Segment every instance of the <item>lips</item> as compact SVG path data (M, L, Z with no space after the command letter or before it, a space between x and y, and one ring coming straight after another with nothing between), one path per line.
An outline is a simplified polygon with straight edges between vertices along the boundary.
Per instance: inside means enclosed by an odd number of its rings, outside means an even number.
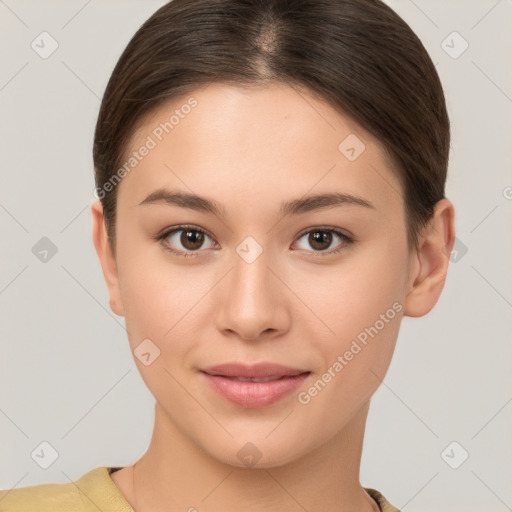
M226 378L239 381L242 382L268 382L278 380L285 378L284 376L273 376L257 378L258 377L231 377L223 376Z
M309 370L288 367L275 363L264 362L252 365L246 365L239 363L227 363L207 368L201 371L213 376L220 376L237 379L241 381L266 382L264 381L276 380L281 378L300 375L306 373L310 373Z
M201 370L212 389L225 399L238 406L249 408L259 408L268 406L279 401L297 389L308 377L312 373L308 370L288 367L273 363L260 363L250 366L238 363L226 363Z

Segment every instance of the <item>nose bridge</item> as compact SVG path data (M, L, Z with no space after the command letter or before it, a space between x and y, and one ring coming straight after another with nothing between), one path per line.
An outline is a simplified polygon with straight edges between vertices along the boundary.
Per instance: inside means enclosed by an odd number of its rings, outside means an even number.
M272 263L271 251L266 249L253 236L247 236L235 249L232 260L233 269L227 281L227 290L225 290L223 303L220 307L221 311L219 327L237 332L243 338L255 338L268 329L280 329L277 320L277 316L283 304L276 286L281 286L271 271Z
M259 242L253 236L249 235L242 240L239 245L235 248L233 281L232 285L234 293L239 292L238 299L243 304L249 299L249 302L259 301L263 298L268 299L265 295L270 292L271 285L269 281L270 272L268 266L272 265L270 251ZM265 299L265 303L270 302Z

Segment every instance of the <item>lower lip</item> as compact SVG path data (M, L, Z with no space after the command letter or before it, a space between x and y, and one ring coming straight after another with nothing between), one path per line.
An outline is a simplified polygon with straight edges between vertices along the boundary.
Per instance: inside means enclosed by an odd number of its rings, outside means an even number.
M241 381L221 376L215 376L202 372L215 390L229 401L245 408L260 408L272 404L276 402L299 387L309 375L308 373L287 377L272 381L262 382Z

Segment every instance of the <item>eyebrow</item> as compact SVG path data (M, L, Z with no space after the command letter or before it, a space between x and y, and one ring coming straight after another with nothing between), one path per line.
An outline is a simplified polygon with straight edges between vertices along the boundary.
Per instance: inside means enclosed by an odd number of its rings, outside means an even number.
M336 192L311 195L307 196L282 203L279 212L281 216L289 215L294 215L328 208L352 205L360 206L371 209L375 209L374 205L366 199L346 193ZM195 194L181 191L172 191L162 188L149 194L139 205L146 205L162 203L172 206L176 206L190 209L205 213L210 213L222 218L226 218L226 211L224 207L217 202Z

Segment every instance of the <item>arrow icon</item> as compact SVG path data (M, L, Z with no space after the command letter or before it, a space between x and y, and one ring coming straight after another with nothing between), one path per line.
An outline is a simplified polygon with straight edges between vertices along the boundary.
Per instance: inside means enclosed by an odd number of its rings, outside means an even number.
M46 31L43 31L35 37L32 41L30 45L33 50L38 54L40 58L45 59L49 58L54 52L58 49L59 45L55 38L51 34Z
M440 44L441 48L453 59L457 59L466 51L469 46L468 42L458 31L454 31L449 34L446 37Z
M31 457L38 466L44 469L46 469L52 465L58 457L59 455L58 453L52 445L46 441L42 441L31 453Z
M151 341L153 340L146 338L136 347L134 351L134 355L146 366L148 366L154 362L160 355L160 350L156 344Z
M41 454L35 453L33 454L37 457L42 458L45 456L44 453L43 449L41 447Z
M362 140L354 134L349 134L338 146L338 150L350 161L355 161L365 149L366 146Z
M251 236L247 236L244 240L243 239L237 247L236 251L245 262L250 264L258 258L263 251L261 245Z
M452 441L441 453L441 457L445 462L450 467L455 470L459 468L468 458L469 454L465 448L461 444L456 441Z

